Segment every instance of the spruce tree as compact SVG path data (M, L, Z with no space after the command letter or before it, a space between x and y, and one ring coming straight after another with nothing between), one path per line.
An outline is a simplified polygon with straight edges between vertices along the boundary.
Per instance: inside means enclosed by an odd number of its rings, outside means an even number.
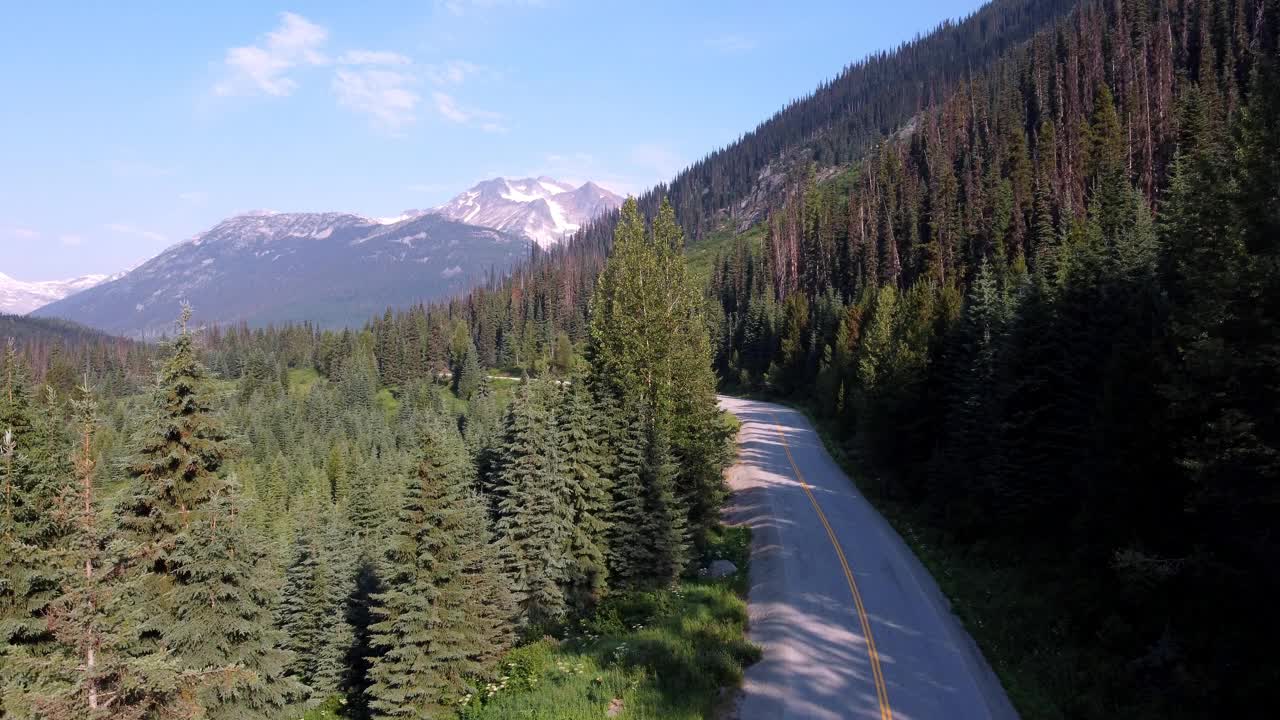
M648 419L643 408L633 408L621 415L610 443L613 456L611 485L612 505L610 509L608 525L608 559L611 584L617 588L631 589L639 586L652 562L647 532L645 475Z
M137 569L155 576L151 601L163 600L175 582L171 558L181 534L189 529L206 502L223 489L224 481L218 475L228 451L228 434L213 414L212 393L205 368L197 357L194 338L188 329L190 308L183 310L181 330L172 345L170 357L162 367L152 394L151 418L137 440L137 449L128 471L135 487L122 504L120 522L126 538L131 542ZM151 632L159 636L174 620L164 612L157 612ZM167 601L159 604L167 609Z
M3 386L0 390L0 449L3 453L0 482L0 665L0 710L23 695L37 690L41 683L39 667L21 661L42 655L51 639L43 617L47 604L59 594L64 577L55 551L62 544L66 526L58 521L59 502L68 488L73 469L65 459L70 453L60 438L53 412L57 404L51 389L42 403L33 397L27 366L10 341L3 357Z
M678 469L667 434L658 424L651 422L648 429L644 472L641 479L645 492L643 536L648 547L648 565L643 570L644 575L660 586L669 585L679 577L689 559L687 513L677 494Z
M272 637L267 629L259 626L259 634L234 632L224 635L224 644L214 656L190 640L182 616L192 610L184 604L193 597L216 598L229 587L246 589L245 604L235 611L261 620L263 586L254 578L253 549L223 546L231 561L214 570L211 557L193 555L195 536L224 520L225 505L210 505L215 497L233 491L219 473L228 453L228 434L213 413L213 395L206 369L197 356L194 338L188 328L190 308L184 308L179 332L162 367L153 390L150 423L136 438L137 449L128 466L133 486L118 508L119 550L129 580L127 602L132 612L127 624L136 633L131 651L137 657L169 657L184 677L200 678L200 685L212 686L239 675L232 663L254 661L268 671L277 660L267 647ZM230 698L249 707L274 705L277 689L269 680L266 685L240 684ZM217 711L221 698L200 693L211 704L210 711ZM237 659L221 665L210 665L216 654ZM245 573L233 578L224 573Z
M346 618L347 604L351 595L355 591L357 550L350 542L354 532L346 520L346 511L340 506L327 506L323 514L324 529L321 534L321 560L324 570L323 603L320 618L320 644L312 650L316 655L317 672L314 681L317 687L331 689L330 693L337 693L341 688L346 671L345 662L353 642L353 631Z
M602 424L583 373L572 376L559 404L558 438L563 470L569 484L573 534L569 549L571 562L567 585L569 603L579 610L587 608L599 600L607 584L607 520L611 503L608 479L604 473L603 448L596 438Z
M490 541L483 505L470 490L466 453L453 430L438 428L428 432L419 469L406 488L396 530L386 552L386 591L375 596L371 644L379 654L373 658L367 693L371 710L378 717L424 718L448 716L469 691L468 680L489 674L495 654L511 644L511 631L508 601L494 545Z
M215 680L227 681L235 672L229 668L209 668L207 672L183 671L166 651L140 651L137 645L139 614L133 604L141 578L118 572L121 558L108 551L112 528L99 525L101 508L95 492L95 476L98 464L93 452L97 407L86 385L74 405L79 441L74 460L76 485L61 510L70 532L59 550L58 566L66 568L60 594L48 604L44 618L55 642L38 658L25 658L42 669L42 684L23 693L22 708L46 720L143 720L194 717L203 711L193 692Z
M572 489L557 444L556 419L547 406L548 385L538 381L524 381L508 412L505 440L498 478L499 494L497 532L505 550L510 555L507 569L520 600L523 622L534 625L556 621L563 617L567 608L565 589L571 574L570 548L574 539Z
M301 699L304 687L285 672L293 657L284 647L285 635L275 627L272 615L277 590L267 553L252 527L245 522L243 502L236 499L233 486L227 486L206 504L202 516L182 534L171 557L176 581L172 599L176 623L165 632L165 644L173 655L194 670L234 667L236 671L202 689L199 700L209 720L244 720L279 717L291 703Z
M688 522L699 540L716 520L724 490L722 471L728 438L719 417L715 393L716 379L712 370L710 338L703 311L702 294L690 278L683 251L684 238L670 203L664 199L649 232L634 198L623 204L610 255L597 282L592 302L588 355L597 392L612 394L627 405L648 407L669 437L681 471L679 492L689 513Z
M353 566L343 558L340 537L345 526L331 517L325 499L309 496L299 505L304 521L297 531L292 557L286 570L276 621L287 639L286 646L293 656L287 670L289 676L306 686L310 703L317 704L339 692L344 672L344 659L351 645L351 633L345 618L347 598L353 588Z

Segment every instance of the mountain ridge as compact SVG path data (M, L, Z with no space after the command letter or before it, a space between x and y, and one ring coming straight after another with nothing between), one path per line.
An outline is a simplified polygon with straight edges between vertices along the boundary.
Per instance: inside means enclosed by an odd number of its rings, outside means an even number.
M84 275L66 280L22 281L0 272L0 313L14 315L25 315L45 305L65 298L100 284L120 277L123 273L111 275L105 273Z
M345 212L301 213L254 211L227 218L206 231L170 247L122 277L36 309L37 316L63 318L112 333L135 337L153 337L169 332L181 303L191 303L211 325L242 323L253 325L310 320L323 327L357 326L382 309L435 300L460 291L527 256L531 242L524 237L429 214L389 223Z
M623 198L589 179L578 186L546 176L513 179L500 176L480 182L441 205L429 210L412 210L405 213L434 213L455 220L525 235L543 247L549 247L567 238L591 221L621 206Z

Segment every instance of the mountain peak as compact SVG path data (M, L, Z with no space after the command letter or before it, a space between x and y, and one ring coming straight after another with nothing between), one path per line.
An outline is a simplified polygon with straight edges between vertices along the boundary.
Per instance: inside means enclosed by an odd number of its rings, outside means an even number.
M623 198L590 181L578 186L544 175L536 177L517 178L497 177L482 181L431 211L447 218L526 236L544 247L557 243L596 217L621 205Z
M109 280L116 276L101 274L92 274L65 280L39 281L28 282L15 279L0 272L0 312L10 314L24 315L46 305Z

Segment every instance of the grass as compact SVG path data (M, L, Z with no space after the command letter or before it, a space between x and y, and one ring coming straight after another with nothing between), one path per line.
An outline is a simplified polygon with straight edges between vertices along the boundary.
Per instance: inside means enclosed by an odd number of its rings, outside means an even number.
M691 244L686 247L686 257L690 274L693 280L705 286L711 277L717 255L723 256L730 252L739 237L744 238L751 247L757 249L762 245L766 232L765 223L759 223L740 233L728 225L722 225L718 228L709 232L696 244Z
M297 394L305 395L309 393L312 387L321 380L321 376L317 370L310 367L304 368L292 368L287 371L287 375L290 392Z
M745 599L750 534L746 528L722 528L714 531L705 562L724 557L736 563L739 572L725 578L688 577L674 589L621 593L606 599L592 617L575 625L563 638L547 637L514 650L506 657L502 678L486 687L461 713L468 720L597 720L614 708L619 719L690 720L712 716L741 682L743 669L760 658L760 649L745 640L747 616Z

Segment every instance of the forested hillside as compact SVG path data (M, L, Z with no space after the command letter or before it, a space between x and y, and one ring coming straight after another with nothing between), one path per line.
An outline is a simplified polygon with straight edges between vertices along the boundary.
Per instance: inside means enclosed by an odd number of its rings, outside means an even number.
M717 523L730 430L716 408L710 346L699 290L685 278L681 235L669 205L649 225L630 201L596 294L587 365L571 350L552 378L495 382L479 371L467 327L456 321L442 347L385 327L379 332L322 332L306 327L196 335L183 322L152 382L141 393L102 385L103 374L90 371L71 400L33 382L27 361L13 344L0 365L0 424L4 429L0 474L0 718L220 718L333 717L502 717L510 703L541 703L536 691L544 675L564 687L568 666L597 673L556 696L555 705L633 706L638 717L701 717L757 652L742 639L745 617L737 579L687 579L727 542ZM409 376L376 352L410 343L428 353L440 350L447 373ZM704 628L695 638L680 634L691 622Z
M679 179L640 202L669 193L688 232L726 249L714 260L707 296L719 379L729 389L765 392L808 404L870 477L873 490L948 561L969 573L950 587L1024 714L1041 717L1256 715L1279 686L1266 652L1278 629L1266 606L1278 583L1271 527L1276 516L1277 246L1280 230L1277 47L1280 12L1271 0L1083 2L1060 19L1045 6L1001 2L896 54L870 60L702 164L694 203ZM423 333L446 318L465 318L481 364L543 369L566 346L587 339L590 294L612 225L606 220L500 282L451 303L384 318L374 326ZM843 114L830 108L833 89L876 68L930 68L924 48L943 48L951 84L882 83ZM1035 26L996 57L958 39L979 36L999 18L1025 18ZM733 204L755 194L769 201L769 217L734 242ZM978 584L1007 583L1007 593Z
M877 481L871 485L952 555L987 568L1009 568L1010 585L963 598L969 617L994 626L982 632L1023 712L1046 717L1255 717L1279 701L1270 639L1280 630L1269 603L1280 586L1275 561L1280 435L1275 413L1280 385L1280 75L1275 54L1280 21L1275 2L1088 2L1060 27L1040 35L921 114L835 182L796 181L773 209L762 245L741 242L715 267L710 294L720 308L716 366L727 385L791 397L810 406Z
M848 70L741 139L509 274L452 301L382 314L361 331L320 331L310 325L178 335L155 382L140 382L152 351L100 341L63 353L15 344L0 367L4 504L0 534L0 628L5 640L0 717L254 717L343 709L349 717L503 716L539 705L539 677L594 716L624 697L651 717L698 717L753 653L741 644L741 603L722 586L671 585L716 552L727 430L714 407L714 389L767 394L805 406L939 580L1026 718L1268 717L1280 698L1271 642L1280 632L1270 601L1280 590L1275 531L1280 494L1280 4L1273 0L1008 0ZM713 261L701 288L681 256L685 240ZM666 645L687 626L681 612L713 626ZM628 647L625 632L655 633Z
M0 339L12 346L15 353L23 357L33 372L35 379L44 382L65 397L69 396L87 371L99 381L117 392L136 387L142 375L148 372L153 354L148 346L122 338L114 337L90 328L63 320L0 314Z

